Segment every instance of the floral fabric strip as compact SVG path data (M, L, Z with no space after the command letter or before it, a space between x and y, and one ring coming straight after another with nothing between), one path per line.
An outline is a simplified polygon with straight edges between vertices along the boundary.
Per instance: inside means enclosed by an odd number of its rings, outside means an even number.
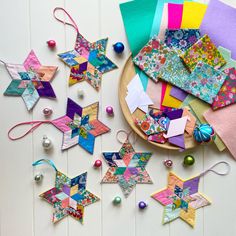
M163 66L165 64L166 58L166 54L171 50L168 46L155 36L150 40L134 58L133 60L136 65L142 70L151 78L156 82L158 81L159 75L159 71Z
M203 37L199 39L196 43L186 50L186 51L182 56L182 58L184 62L190 71L193 71L195 67L199 61L203 61L204 63L208 64L216 69L218 69L225 65L226 63L225 59L223 57L214 44L208 35L204 35Z

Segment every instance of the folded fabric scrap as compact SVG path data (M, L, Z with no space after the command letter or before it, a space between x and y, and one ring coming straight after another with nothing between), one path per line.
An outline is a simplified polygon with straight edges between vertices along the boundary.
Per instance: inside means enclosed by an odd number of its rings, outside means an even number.
M185 148L184 135L186 130L186 135L192 135L196 123L196 119L190 112L187 108L182 109L177 109L170 111L159 111L151 110L147 113L140 119L134 119L135 124L139 127L142 132L146 134L148 141L164 144L168 141L172 144L180 147L184 149Z

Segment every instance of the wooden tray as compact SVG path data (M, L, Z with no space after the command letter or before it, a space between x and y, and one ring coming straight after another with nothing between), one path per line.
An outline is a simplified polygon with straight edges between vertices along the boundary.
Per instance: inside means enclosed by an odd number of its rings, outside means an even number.
M145 134L136 126L134 122L134 118L141 118L145 113L142 111L138 109L132 114L130 113L129 109L125 100L125 98L127 94L127 86L128 84L132 79L135 75L135 70L131 55L130 56L127 60L121 75L119 86L119 92L118 90L120 105L123 113L126 120L135 133L143 139L152 144L158 147L159 147L172 150L179 150L179 148L168 143L162 144L157 143L148 141ZM185 143L186 149L190 149L196 146L196 144L193 138L194 137L189 136L185 133Z

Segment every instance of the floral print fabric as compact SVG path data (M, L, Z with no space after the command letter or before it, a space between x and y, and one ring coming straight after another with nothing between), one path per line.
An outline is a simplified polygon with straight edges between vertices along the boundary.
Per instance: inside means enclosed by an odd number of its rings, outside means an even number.
M188 48L198 41L200 37L200 33L198 29L183 29L171 30L167 29L165 33L165 44L169 47L175 49L180 53L181 53L185 52Z
M167 57L165 65L160 72L160 77L164 80L197 97L210 104L212 104L214 99L219 91L223 83L226 78L226 74L220 71L215 69L211 66L207 64L202 62L198 62L191 74L187 71L180 58L176 52L170 52Z
M155 36L150 40L134 58L133 60L135 64L151 78L156 82L158 81L159 74L159 70L162 68L165 63L166 59L166 55L171 49L164 43Z
M212 104L213 111L214 110L221 108L222 108L231 104L234 104L236 101L236 69L234 68L229 68L224 70L227 76L225 81L222 86L219 92L215 98Z
M208 35L205 35L201 38L193 45L188 49L186 51L182 56L182 58L184 62L190 71L193 71L198 62L201 61L212 66L216 69L218 69L227 63L216 47Z

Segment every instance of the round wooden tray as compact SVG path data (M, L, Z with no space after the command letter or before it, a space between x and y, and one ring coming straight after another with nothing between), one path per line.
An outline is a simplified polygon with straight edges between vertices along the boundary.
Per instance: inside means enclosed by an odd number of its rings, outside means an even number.
M162 144L157 143L148 141L146 135L136 126L134 122L134 118L138 118L140 119L145 113L139 109L137 109L132 115L129 110L129 109L125 100L125 98L127 94L127 87L128 83L132 80L135 75L135 70L131 55L130 56L127 60L121 75L119 86L119 92L118 90L120 105L123 113L126 120L135 133L143 139L152 144L159 147L172 150L179 150L179 148L168 143ZM185 143L186 149L190 149L196 146L196 143L195 143L193 138L185 134Z

